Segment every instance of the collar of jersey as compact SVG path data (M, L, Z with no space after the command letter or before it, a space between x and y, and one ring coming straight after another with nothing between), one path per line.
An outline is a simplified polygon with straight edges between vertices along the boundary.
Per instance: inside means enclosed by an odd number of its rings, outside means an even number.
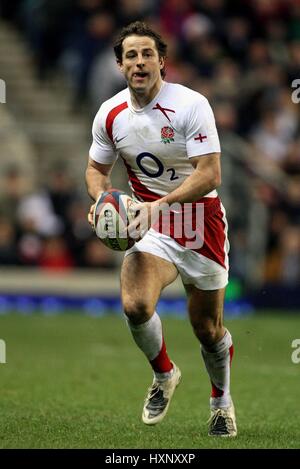
M131 111L137 114L140 114L146 112L150 109L151 109L158 99L164 88L166 83L164 80L162 83L162 85L158 92L155 96L152 101L142 108L137 109L132 106L131 97L129 89L128 90L129 93L128 106Z

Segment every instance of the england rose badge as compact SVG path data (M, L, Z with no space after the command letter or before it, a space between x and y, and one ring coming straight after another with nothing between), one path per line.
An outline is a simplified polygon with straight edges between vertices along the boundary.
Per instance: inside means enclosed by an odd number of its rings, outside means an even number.
M174 131L171 127L167 126L166 126L161 129L161 141L166 144L166 143L170 143L170 142L174 141Z

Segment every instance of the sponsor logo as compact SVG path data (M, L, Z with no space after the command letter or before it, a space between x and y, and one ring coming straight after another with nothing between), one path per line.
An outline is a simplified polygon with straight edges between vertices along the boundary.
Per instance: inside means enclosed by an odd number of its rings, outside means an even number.
M115 143L118 143L123 140L128 136L126 135L122 137L118 139L118 138L115 139Z

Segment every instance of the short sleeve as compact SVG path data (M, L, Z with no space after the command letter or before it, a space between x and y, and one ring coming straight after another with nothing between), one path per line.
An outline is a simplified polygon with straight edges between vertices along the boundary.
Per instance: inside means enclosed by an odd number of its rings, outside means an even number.
M186 137L186 144L187 156L190 158L195 156L199 156L211 153L220 152L220 144L214 116L210 105L208 101L205 97L197 99L189 106L186 116L186 129L185 133Z
M89 151L89 156L95 161L99 163L106 164L110 164L114 163L117 157L115 149L113 144L109 138L106 131L104 123L105 114L103 112L102 107L98 112L95 117L92 128L93 141Z

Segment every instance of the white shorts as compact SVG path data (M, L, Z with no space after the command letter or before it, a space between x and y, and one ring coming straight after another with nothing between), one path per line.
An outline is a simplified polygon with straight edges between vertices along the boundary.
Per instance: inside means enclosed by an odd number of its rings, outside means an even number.
M205 220L205 224L212 226L212 230L208 228L204 243L204 249L202 250L206 255L183 246L172 238L161 233L151 228L142 239L126 252L125 256L129 255L136 252L146 252L164 259L175 265L185 285L193 285L197 288L204 290L214 290L224 288L228 282L228 257L229 245L227 237L227 225L225 211L220 203L219 216L219 222L214 219ZM220 248L214 260L206 256L213 257L211 247L215 245L214 239L218 235L218 231L222 236L222 243L223 257L222 266L218 259L220 256Z

